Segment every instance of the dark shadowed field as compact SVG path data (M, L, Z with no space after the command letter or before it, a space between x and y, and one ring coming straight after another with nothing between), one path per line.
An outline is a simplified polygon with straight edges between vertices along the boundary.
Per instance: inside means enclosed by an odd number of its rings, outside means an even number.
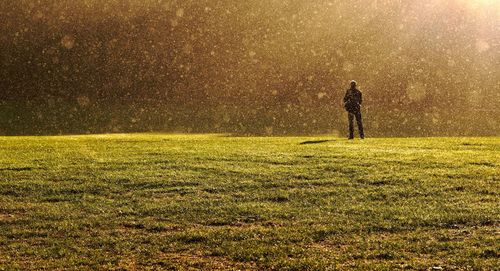
M213 135L148 135L116 135L49 137L0 137L0 270L23 269L192 270L196 269L325 270L428 270L495 270L499 265L499 212L500 138L433 138L348 140L323 137L248 138Z

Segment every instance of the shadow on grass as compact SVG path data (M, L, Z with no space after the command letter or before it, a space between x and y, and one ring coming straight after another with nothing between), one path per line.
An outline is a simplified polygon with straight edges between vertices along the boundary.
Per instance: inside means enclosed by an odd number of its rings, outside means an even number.
M318 140L316 141L305 141L298 144L301 145L305 145L318 144L330 142L332 142L335 140Z

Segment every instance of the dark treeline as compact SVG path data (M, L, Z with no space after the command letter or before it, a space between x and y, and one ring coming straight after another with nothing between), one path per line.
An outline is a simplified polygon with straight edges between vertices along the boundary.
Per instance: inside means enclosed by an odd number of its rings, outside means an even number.
M0 1L0 134L13 135L159 131L166 132L220 132L244 134L306 134L345 131L346 117L340 102L350 79L357 79L365 98L364 110L367 134L373 136L500 135L498 103L500 98L499 4L494 3L481 5L459 0L441 1L291 0L287 1L181 0L177 1L101 0Z

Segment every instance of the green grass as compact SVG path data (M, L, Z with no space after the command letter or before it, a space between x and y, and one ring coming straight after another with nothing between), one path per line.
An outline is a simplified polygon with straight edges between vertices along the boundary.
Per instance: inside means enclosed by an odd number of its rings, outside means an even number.
M31 269L193 270L197 269L322 270L424 270L438 266L448 270L499 270L500 138L435 138L347 140L321 137L252 138L211 135L149 135L117 135L49 137L0 137L0 270Z

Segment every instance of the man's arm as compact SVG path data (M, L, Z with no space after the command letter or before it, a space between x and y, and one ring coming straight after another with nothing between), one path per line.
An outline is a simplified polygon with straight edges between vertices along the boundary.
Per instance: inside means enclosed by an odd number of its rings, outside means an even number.
M362 102L362 93L360 90L359 95L359 103L361 106Z

